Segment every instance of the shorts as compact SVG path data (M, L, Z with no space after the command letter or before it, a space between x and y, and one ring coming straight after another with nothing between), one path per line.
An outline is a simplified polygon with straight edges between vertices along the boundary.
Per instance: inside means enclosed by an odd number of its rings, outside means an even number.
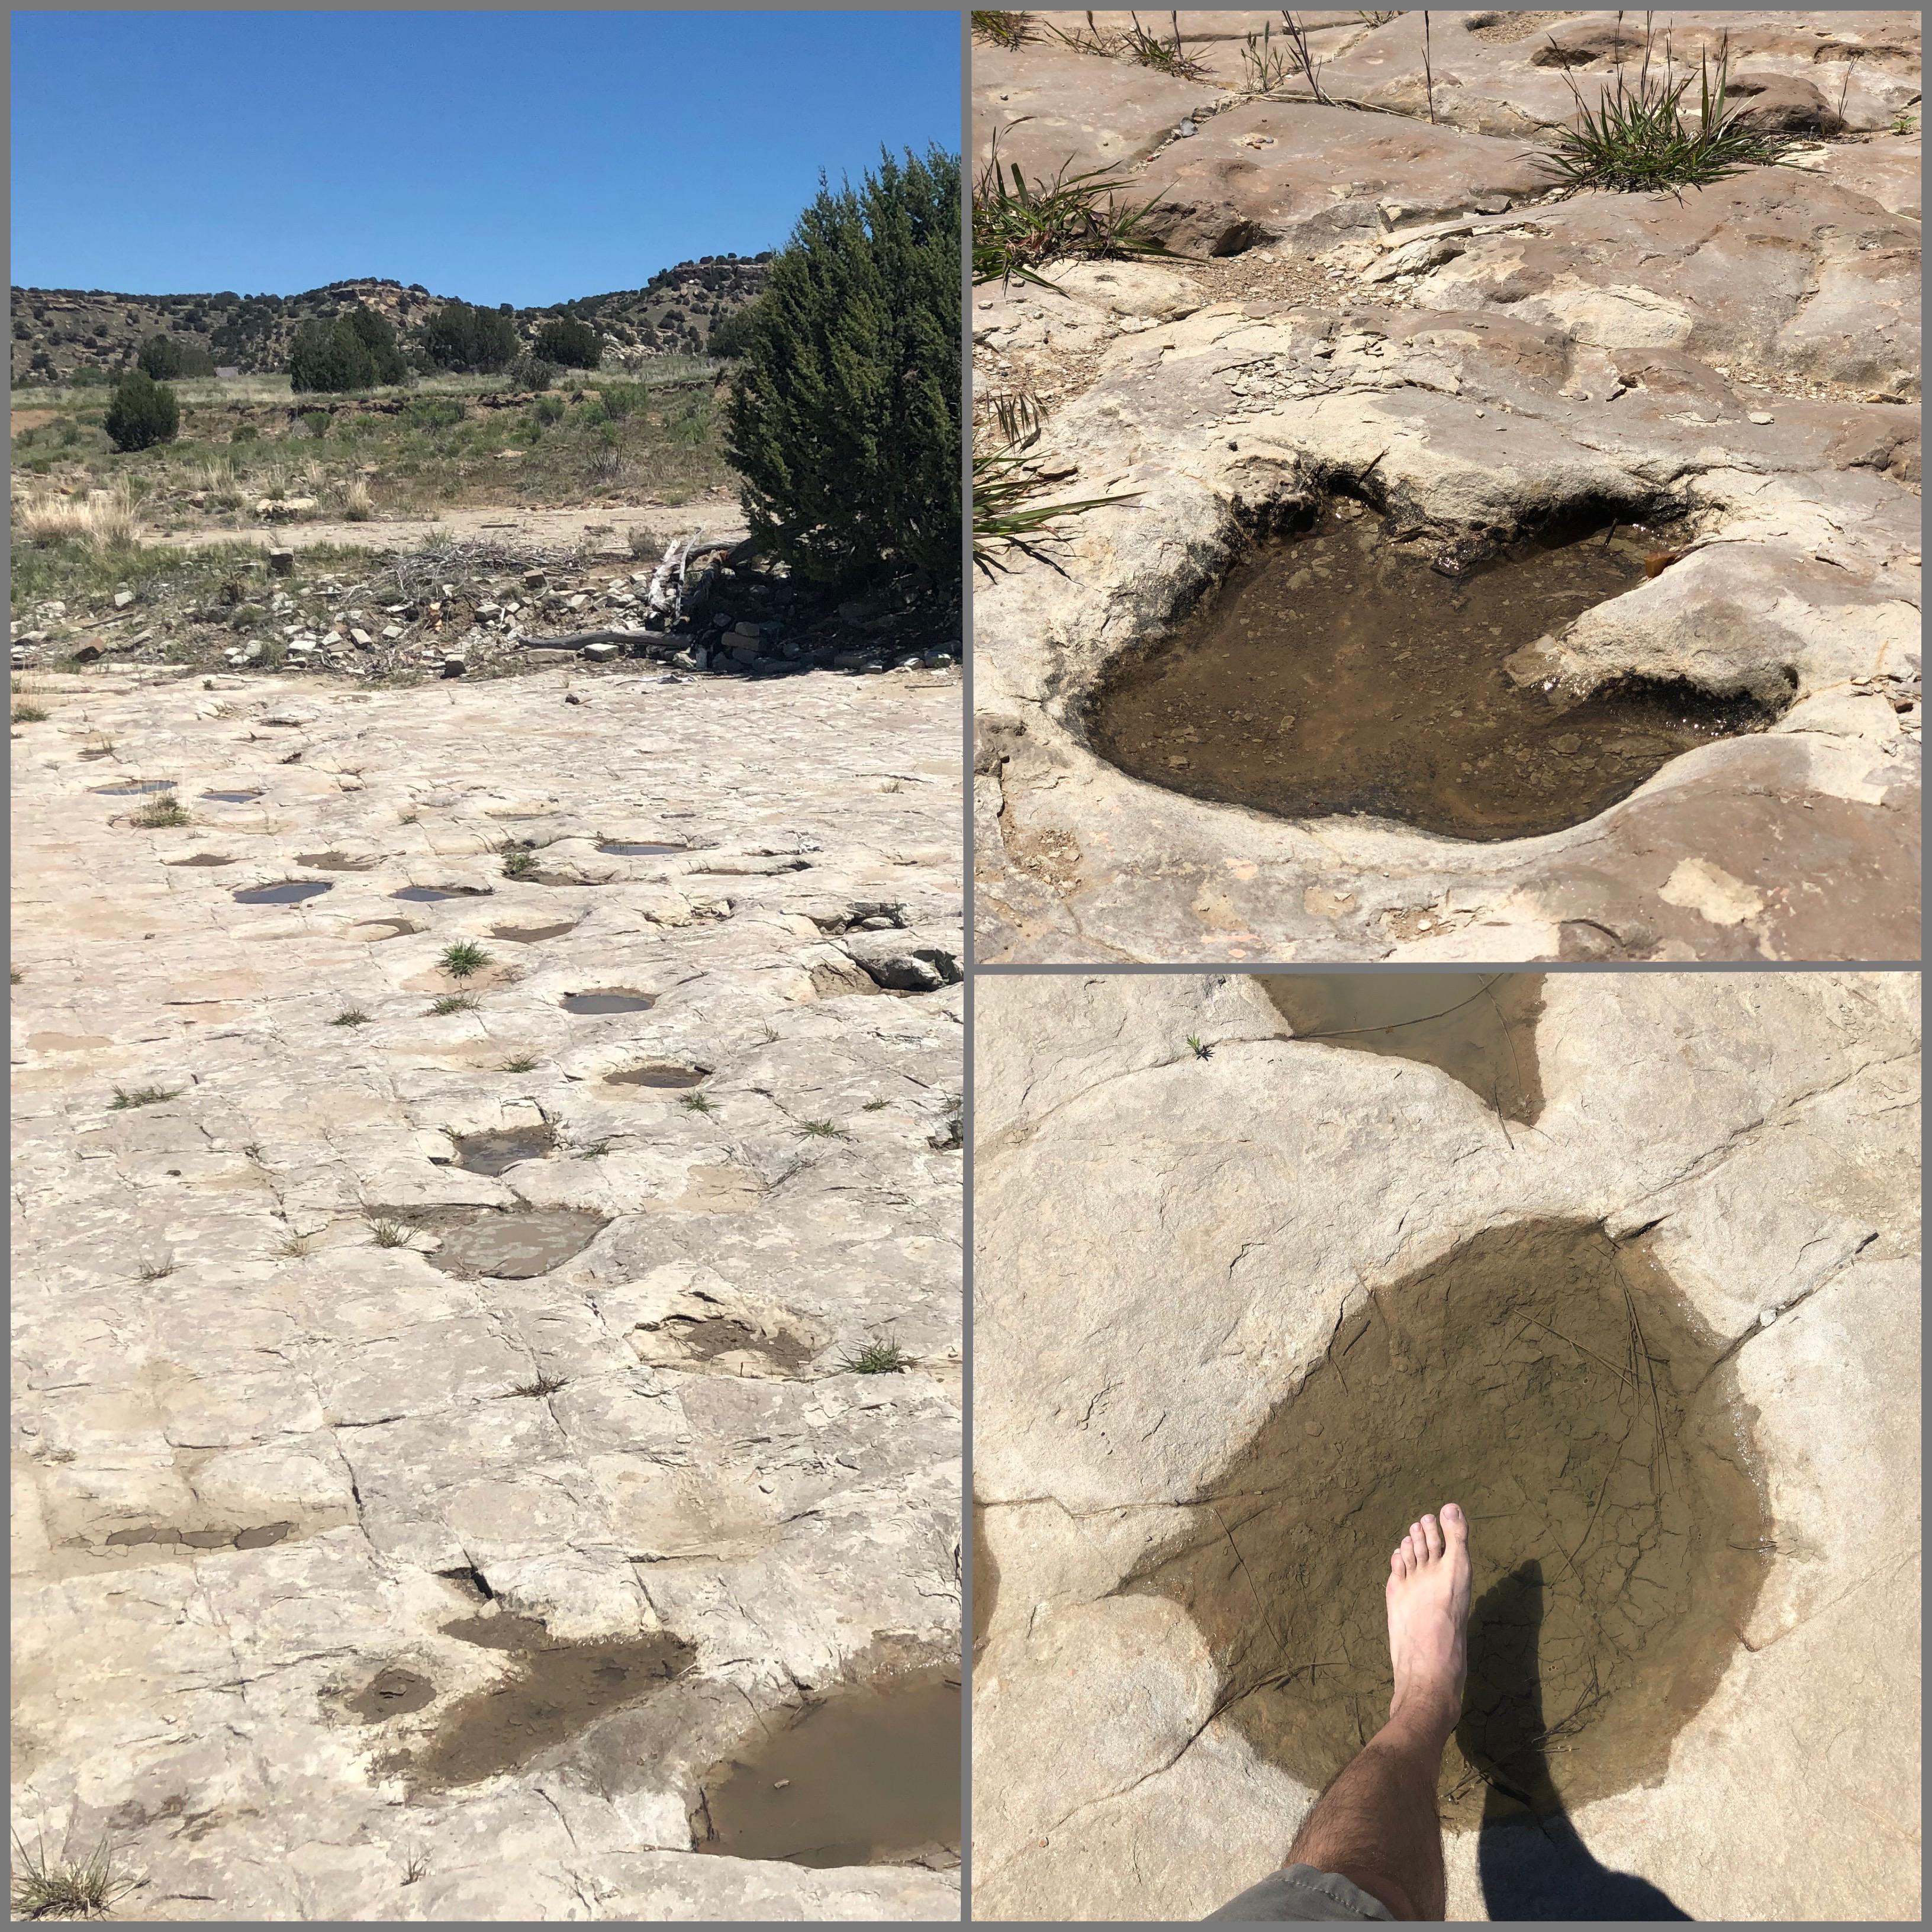
M1255 1923L1286 1921L1393 1922L1394 1915L1384 1905L1346 1878L1304 1864L1293 1864L1276 1870L1207 1916L1208 1920Z

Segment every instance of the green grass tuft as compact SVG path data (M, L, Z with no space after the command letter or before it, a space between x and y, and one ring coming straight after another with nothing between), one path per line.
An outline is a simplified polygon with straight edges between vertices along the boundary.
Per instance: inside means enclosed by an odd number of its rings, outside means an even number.
M1574 80L1569 82L1579 110L1579 126L1554 133L1546 148L1533 156L1566 193L1590 189L1637 193L1706 187L1754 166L1775 165L1794 143L1782 135L1749 124L1726 100L1729 46L1721 46L1715 63L1700 57L1698 74L1698 107L1694 116L1684 109L1692 76L1674 78L1667 52L1662 74L1653 74L1648 40L1634 81L1618 67L1612 86L1594 109L1586 103Z
M874 1330L860 1348L841 1355L839 1366L845 1371L862 1375L874 1375L902 1372L914 1365L914 1359L898 1348L889 1330Z
M804 1121L800 1124L798 1130L804 1137L844 1139L850 1138L845 1131L828 1118Z
M534 877L538 869L538 862L534 852L522 847L512 847L504 850L502 855L502 876L512 880L527 880Z
M440 996L433 1002L430 1012L433 1016L447 1016L460 1012L474 1012L478 1010L479 1003L475 994L461 993Z
M13 724L20 724L44 722L50 715L44 708L32 704L14 704L12 709L11 718Z
M118 1111L167 1102L178 1096L182 1090L170 1090L156 1085L143 1086L126 1090L118 1085L114 1088L114 1097L110 1104L111 1110Z
M133 1886L134 1879L115 1870L115 1848L105 1834L87 1858L76 1860L63 1850L58 1856L49 1856L44 1840L31 1852L16 1832L13 1835L16 1858L10 1883L13 1914L22 1919L100 1918L108 1916L116 1900Z
M370 1016L362 1009L345 1009L328 1024L334 1027L344 1028L359 1027L370 1023Z
M371 1224L374 1244L380 1248L392 1249L408 1246L410 1240L410 1229L392 1219L378 1219Z
M715 1103L703 1093L686 1093L681 1098L681 1104L688 1109L701 1114L709 1114L716 1111Z
M460 979L472 975L490 962L490 956L478 943L469 940L458 940L447 947L441 956L440 964L452 977Z
M187 826L191 822L190 815L178 799L170 794L158 797L132 815L130 823L145 830L176 829Z
M1040 39L1041 35L1034 15L1028 12L974 10L970 15L974 38L1011 51Z
M973 278L975 284L1016 278L1052 287L1041 268L1057 260L1120 258L1166 254L1165 245L1149 232L1147 221L1162 197L1158 194L1136 206L1117 199L1130 180L1105 167L1071 173L1065 164L1050 181L1028 181L1018 163L1002 163L998 154L997 139L975 184L973 200Z
M540 1064L539 1057L533 1054L524 1054L515 1056L505 1063L500 1070L506 1072L522 1073L534 1070Z

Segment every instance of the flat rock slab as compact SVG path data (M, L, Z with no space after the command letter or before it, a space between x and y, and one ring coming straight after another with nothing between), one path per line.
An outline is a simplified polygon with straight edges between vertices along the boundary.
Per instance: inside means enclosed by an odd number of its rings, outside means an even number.
M1198 1919L1276 1866L1316 1792L1258 1754L1235 1724L1207 1636L1178 1601L1123 1588L1269 1417L1378 1315L1400 1324L1400 1283L1483 1232L1554 1220L1640 1242L1726 1355L1752 1423L1773 1520L1761 1587L1708 1700L1678 1733L1662 1780L1577 1804L1564 1836L1458 1829L1448 1840L1450 1918L1612 1917L1640 1883L1698 1919L1916 1918L1918 1913L1918 1295L1916 980L1910 974L1546 975L1533 1035L1541 1110L1526 1130L1438 1066L1292 1038L1259 982L1243 975L993 976L976 998L975 1913L988 1919ZM1834 1858L1832 1816L1852 1807L1881 1823L1866 1860ZM1378 1598L1382 1565L1359 1585Z
M957 1880L922 1865L824 1872L694 1853L699 1781L800 1693L957 1654L961 1016L957 681L922 674L741 686L607 677L569 706L560 674L371 694L281 680L216 694L195 683L61 680L44 736L15 764L16 1805L27 1843L113 1840L132 1916L157 1918L955 1918ZM688 1661L571 1730L442 1744L526 1667L471 1628L478 1616L591 1660L645 1642ZM869 998L820 989L821 928L794 908L806 888L835 924L895 908L914 958L892 998L841 954ZM506 838L590 844L644 825L686 848L559 885L502 876ZM105 730L129 776L173 780L195 823L157 833L134 826L80 749ZM300 905L238 904L233 889L301 876L298 855L352 852L370 862ZM661 1346L666 1310L744 1329L736 1356ZM856 1376L844 1359L883 1332L911 1360L904 1372ZM603 987L649 994L645 1010L574 1014L564 996ZM395 912L392 894L413 880L486 888ZM420 1790L410 1766L472 1763L498 1768ZM641 1066L684 1070L678 1087L616 1083ZM460 977L440 963L458 940L488 956ZM466 1168L458 1161L500 1144L529 1157ZM223 868L172 862L218 847Z

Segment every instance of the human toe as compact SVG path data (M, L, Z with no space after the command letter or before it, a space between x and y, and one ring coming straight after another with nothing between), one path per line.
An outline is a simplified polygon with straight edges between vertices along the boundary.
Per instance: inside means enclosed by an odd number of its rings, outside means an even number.
M1431 1513L1421 1518L1421 1528L1428 1556L1432 1559L1438 1558L1443 1555L1445 1545L1443 1533L1436 1516Z

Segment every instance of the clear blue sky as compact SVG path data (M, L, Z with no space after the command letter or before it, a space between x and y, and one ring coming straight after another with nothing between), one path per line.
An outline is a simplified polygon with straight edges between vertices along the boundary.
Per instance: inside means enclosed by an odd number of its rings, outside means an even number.
M824 172L857 180L881 148L960 148L960 16L957 13L15 12L11 15L14 283L135 293L294 292L354 277L385 277L476 302L533 305L643 284L654 271L686 258L781 246Z

